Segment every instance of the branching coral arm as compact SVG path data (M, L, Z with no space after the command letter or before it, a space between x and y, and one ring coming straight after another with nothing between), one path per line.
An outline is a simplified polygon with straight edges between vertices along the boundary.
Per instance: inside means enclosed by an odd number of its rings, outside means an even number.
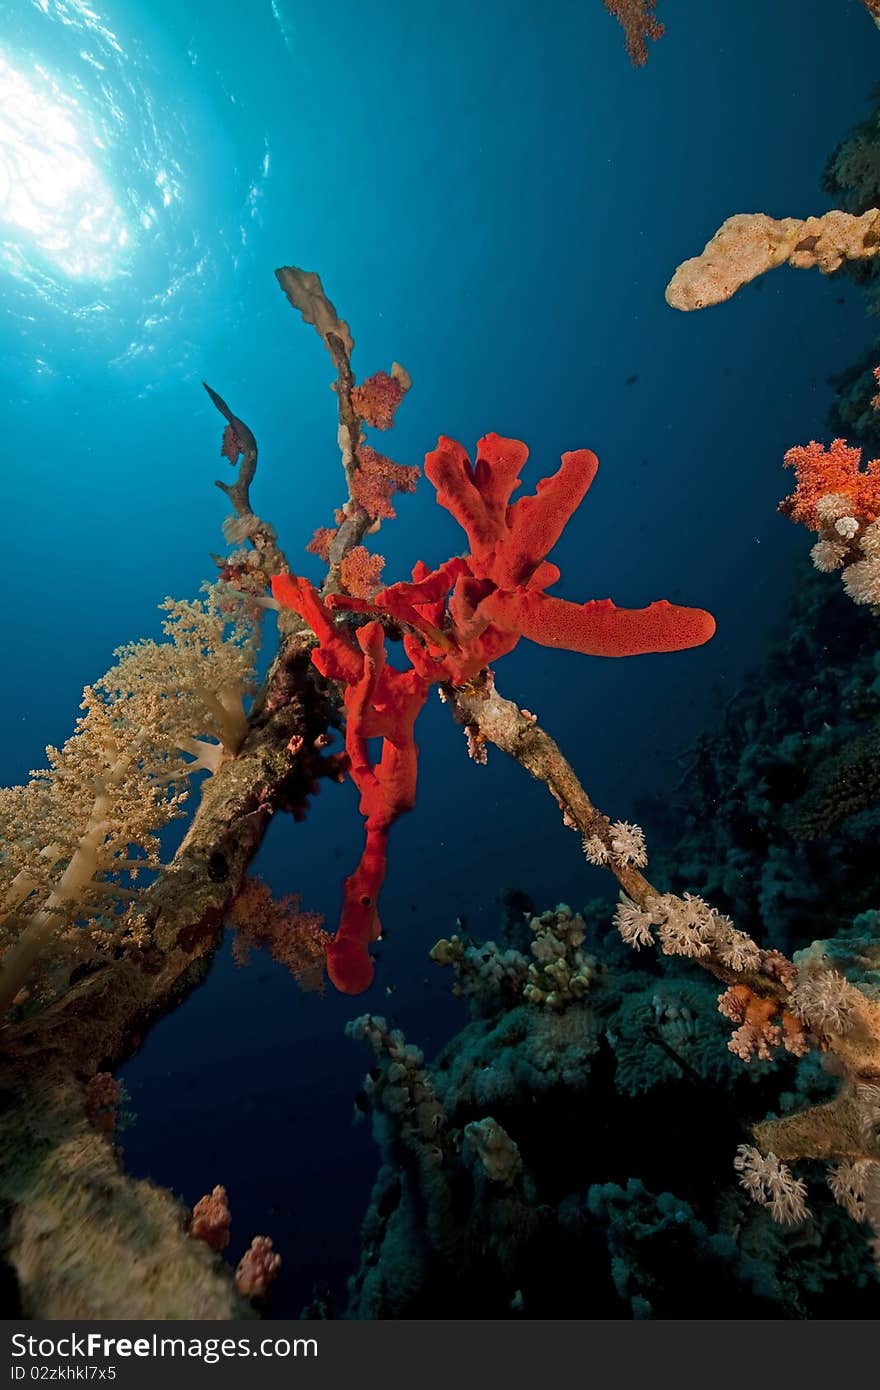
M763 1123L755 1129L756 1141L764 1152L771 1148L779 1157L861 1158L880 1159L880 1005L853 989L846 988L846 1014L836 1026L824 1025L815 1012L801 1005L799 1019L790 1012L798 1006L797 970L776 951L762 951L743 934L727 929L686 954L734 992L771 1004L794 1035L786 1044L798 1053L804 1035L834 1055L843 1079L840 1097L830 1106L815 1107L798 1115ZM565 824L580 831L586 842L598 846L597 859L615 875L628 902L649 920L663 896L626 854L620 855L614 827L606 816L595 807L555 741L512 702L503 698L490 680L471 692L445 687L445 695L460 723L514 758L533 776L545 784L562 812Z
M233 485L218 479L215 484L231 501L237 520L237 526L226 525L227 539L238 541L249 540L259 554L262 568L268 577L283 571L288 566L283 552L279 549L274 529L253 512L250 497L250 488L255 476L258 458L258 446L253 432L239 417L235 416L223 398L207 384L203 383L204 388L215 407L228 422L223 441L222 453L234 467L240 457L239 472Z
M704 644L715 633L715 621L708 612L659 600L642 609L619 608L610 600L592 600L582 605L536 592L519 591L514 595L491 595L480 604L480 613L499 628L507 627L539 645L564 649L586 655L617 657L676 651Z
M313 326L326 346L337 372L335 385L338 410L338 440L349 497L342 509L342 520L330 541L328 574L323 587L323 593L335 592L340 586L342 561L362 540L373 525L373 519L356 498L356 476L361 466L357 453L363 437L362 418L355 405L355 381L350 362L354 341L347 323L340 318L324 290L319 275L293 266L284 266L275 270L276 279L291 305L300 312L305 322Z
M825 274L835 273L847 262L872 259L880 252L880 209L871 209L858 216L834 209L819 217L774 219L764 214L737 214L727 219L709 241L701 254L680 264L666 289L666 299L671 307L685 311L700 309L728 301L737 291L767 271L786 263L796 268L818 268Z

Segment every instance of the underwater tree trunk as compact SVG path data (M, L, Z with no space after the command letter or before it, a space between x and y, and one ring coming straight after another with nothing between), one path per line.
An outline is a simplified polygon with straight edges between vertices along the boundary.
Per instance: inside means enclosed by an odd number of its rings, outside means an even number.
M248 1314L235 1292L231 1270L187 1234L188 1214L168 1193L150 1183L126 1177L110 1137L91 1127L86 1114L84 1086L98 1070L113 1070L140 1045L150 1027L179 1004L206 975L222 932L225 916L275 810L302 806L319 772L312 758L293 758L287 745L301 738L308 749L325 730L333 708L326 688L314 678L307 642L298 634L283 644L249 719L249 733L240 753L205 782L193 823L171 864L144 894L142 907L151 945L105 966L75 983L59 1000L34 1017L7 1027L0 1036L0 1202L4 1208L0 1250L17 1285L20 1315L30 1318L226 1318Z

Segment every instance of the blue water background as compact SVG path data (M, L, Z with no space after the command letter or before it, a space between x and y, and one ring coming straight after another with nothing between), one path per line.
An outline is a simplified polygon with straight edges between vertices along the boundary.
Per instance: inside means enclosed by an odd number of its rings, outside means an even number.
M620 31L598 0L306 4L288 0L121 0L92 9L77 0L5 0L0 52L19 72L48 74L101 144L92 149L131 233L114 273L96 281L68 275L20 229L0 228L15 254L4 270L0 369L4 454L4 780L18 781L70 732L83 685L106 669L118 643L158 632L157 601L195 595L221 545L219 420L198 384L204 376L254 429L262 450L253 503L276 527L292 561L315 578L320 568L301 548L342 499L328 356L280 295L271 271L284 262L316 269L354 334L359 375L402 361L415 382L387 448L400 463L418 463L442 431L470 445L490 429L525 439L532 449L531 485L569 448L591 446L601 458L599 477L556 551L565 596L640 605L660 596L711 608L719 633L702 651L612 663L522 646L498 667L498 686L537 713L574 762L595 801L613 816L632 819L635 801L676 781L676 757L756 662L783 610L793 557L807 542L774 511L787 486L779 464L785 448L823 434L828 375L851 362L870 335L858 292L814 275L778 272L720 310L685 317L663 303L667 278L734 211L803 216L829 206L817 185L826 154L859 116L876 77L880 38L856 0L764 0L741 0L735 7L662 0L667 32L642 72L629 68ZM368 1131L349 1122L368 1057L341 1035L359 1002L301 996L284 971L264 961L237 971L224 950L207 984L161 1025L123 1072L137 1120L124 1139L128 1168L169 1185L189 1203L221 1181L231 1194L234 1258L257 1231L271 1235L285 1260L274 1311L295 1314L316 1285L342 1290L377 1159ZM478 932L496 929L499 892L516 883L543 905L608 892L544 790L496 753L478 768L437 700L420 720L419 807L396 827L382 914L389 935L367 1008L393 1017L430 1053L462 1017L425 952L463 913ZM271 885L336 918L341 877L356 863L362 837L353 788L325 785L305 825L278 819L257 865ZM462 548L462 535L423 485L376 540L392 579Z

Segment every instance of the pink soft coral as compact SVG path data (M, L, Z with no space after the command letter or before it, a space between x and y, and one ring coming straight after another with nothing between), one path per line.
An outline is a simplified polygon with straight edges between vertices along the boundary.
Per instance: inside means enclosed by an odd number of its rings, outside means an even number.
M793 520L817 532L820 528L820 519L817 513L817 505L823 497L830 495L843 497L850 505L853 516L866 523L874 522L880 514L880 460L871 460L862 468L862 450L849 446L844 439L835 439L829 447L815 441L788 450L784 459L785 466L794 469L797 482L795 491L780 504L780 510Z
M369 426L383 430L391 428L396 410L400 404L409 385L409 380L401 368L394 368L391 375L381 370L368 378L359 386L353 388L351 397L354 410Z
M353 471L351 479L351 490L353 498L373 520L391 519L396 515L391 499L394 492L412 493L415 489L419 474L419 468L397 464L368 445L362 444L357 450L357 468Z
M622 25L625 34L626 50L634 66L644 66L648 55L647 44L662 37L666 28L654 15L656 0L604 0L606 10Z

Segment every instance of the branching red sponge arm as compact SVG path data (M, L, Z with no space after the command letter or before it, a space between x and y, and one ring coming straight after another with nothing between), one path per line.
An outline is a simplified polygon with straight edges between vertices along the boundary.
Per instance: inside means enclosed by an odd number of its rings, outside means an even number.
M424 472L436 490L438 504L448 510L469 537L471 554L480 553L491 548L499 533L498 506L493 513L491 496L485 496L477 485L474 470L464 446L453 440L441 435L436 449L426 455ZM515 467L507 468L515 476L507 491L508 498L515 485L516 473L528 456L527 446L519 444Z
M381 927L376 905L387 868L388 827L381 829L367 829L365 848L355 871L345 879L343 886L343 900L339 926L327 949L327 972L332 984L342 993L354 995L364 992L372 982L375 970L367 947L381 935Z
M581 605L537 592L520 590L515 593L495 592L480 605L480 612L497 627L514 631L537 644L595 656L619 657L681 650L705 644L715 633L715 619L705 610L676 605L661 599L641 609L618 608L611 600L591 600Z
M345 880L339 927L327 950L327 972L336 989L353 995L363 992L372 981L374 969L368 947L382 933L377 907L379 893L386 874L388 835L393 822L415 805L418 755L413 728L427 697L428 685L413 669L401 672L387 664L381 623L374 621L357 630L356 638L361 655L361 669L358 679L346 687L346 749L350 762L349 773L360 793L360 810L365 821L366 843L357 869ZM382 738L382 753L377 765L370 762L368 739Z
M540 480L535 495L524 497L511 506L509 500L521 481L519 475L528 458L528 447L519 441L488 433L478 442L476 463L472 466L463 446L442 436L436 449L425 457L425 473L437 491L437 501L456 518L469 539L469 564L472 575L492 580L499 587L514 587L529 580L558 539L592 483L599 461L590 449L565 453L559 469L552 477ZM547 573L543 583L552 582Z
M560 538L566 525L583 500L595 477L598 467L598 458L591 450L584 449L563 454L560 468L552 476L539 480L535 494L521 498L509 508L507 520L508 535L494 565L491 577L500 588L515 587L531 578ZM556 580L545 574L541 588Z

